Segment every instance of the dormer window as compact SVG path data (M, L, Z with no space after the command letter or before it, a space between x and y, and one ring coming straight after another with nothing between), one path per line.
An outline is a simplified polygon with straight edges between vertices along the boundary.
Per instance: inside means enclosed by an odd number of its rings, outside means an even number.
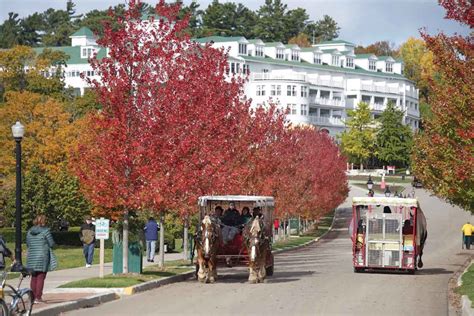
M376 71L376 61L374 60L369 60L369 70L374 71Z
M276 58L279 59L283 59L285 58L284 53L284 49L278 48L276 50Z
M93 49L95 48L89 47L83 47L81 50L81 58L88 58L92 57L93 54L95 50Z
M389 73L393 72L393 63L389 62L386 62L386 72L391 72Z
M321 54L319 53L315 53L314 56L314 63L317 64L321 64L322 60L321 59Z
M339 66L339 61L340 57L339 59L340 56L336 55L332 55L332 65L335 66Z
M293 61L299 61L299 52L295 50L292 50L291 59Z
M239 43L239 54L242 55L247 55L247 44L245 44Z
M264 53L263 52L263 46L256 46L255 51L255 56L259 57L263 57Z
M346 67L349 68L353 68L354 66L354 61L352 57L347 57L346 60Z

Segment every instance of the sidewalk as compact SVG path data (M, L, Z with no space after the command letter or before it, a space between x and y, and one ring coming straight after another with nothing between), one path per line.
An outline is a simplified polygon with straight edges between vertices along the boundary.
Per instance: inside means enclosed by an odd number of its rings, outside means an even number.
M96 291L89 289L60 289L58 287L69 282L85 279L99 277L99 266L97 263L89 268L83 267L48 272L45 283L43 299L46 303L35 304L33 308L33 314L38 315L56 315L51 308L73 302L83 301L85 306L91 306L105 301L100 301L95 297L99 293L114 293L110 290L106 289L99 289ZM183 253L165 253L165 261L170 261L183 259ZM104 264L104 275L112 274L112 262ZM148 262L143 256L143 267L158 264L158 255L156 255L153 263ZM18 279L12 279L7 282L15 287L18 283ZM29 278L23 281L22 287L29 287ZM115 294L109 297L108 301L115 299Z

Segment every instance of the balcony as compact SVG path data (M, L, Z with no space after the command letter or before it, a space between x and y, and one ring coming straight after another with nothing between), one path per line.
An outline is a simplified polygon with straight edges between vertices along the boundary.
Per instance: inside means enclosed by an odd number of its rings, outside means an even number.
M340 99L339 99L319 98L315 96L310 96L309 100L310 104L324 105L326 106L345 107L345 101Z
M419 110L416 109L412 107L408 107L407 110L407 114L411 116L417 117L421 117L420 116Z
M371 110L375 111L379 111L383 112L385 109L386 107L387 106L381 103L370 103L369 106Z
M309 78L309 83L313 85L320 86L332 87L344 89L344 85L343 81L339 81L327 79L311 78Z
M305 74L293 73L287 74L289 73L282 74L284 73L251 73L250 78L251 76L251 80L256 80L254 81L263 80L278 80L297 81L301 81L306 82L306 76Z
M344 122L342 119L334 117L323 117L309 116L309 121L310 123L315 125L330 126L336 126L341 127L345 126Z
M361 90L366 91L382 93L397 94L399 94L400 93L399 88L395 87L382 86L369 84L361 84Z

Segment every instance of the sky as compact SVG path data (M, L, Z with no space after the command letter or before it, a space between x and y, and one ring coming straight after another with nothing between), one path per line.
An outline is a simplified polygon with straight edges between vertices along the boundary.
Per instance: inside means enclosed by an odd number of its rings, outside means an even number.
M311 19L316 21L326 14L334 18L341 28L339 38L361 45L365 46L375 42L387 40L399 45L406 41L409 37L420 37L419 30L424 27L431 34L443 31L449 34L458 33L465 35L470 32L469 28L454 21L444 19L445 12L443 7L439 6L437 0L283 0L282 2L288 5L289 9L300 7L305 8ZM16 12L22 17L27 16L35 12L41 12L51 7L57 9L65 9L67 0L0 0L0 18L1 24L8 16L8 12ZM119 3L126 3L126 0L75 0L77 13L85 13L93 9L98 9L102 10ZM232 2L241 3L253 10L257 10L264 2L264 0L237 0L229 1L221 0L221 2ZM205 9L212 0L197 0L201 9ZM158 0L144 1L154 5ZM189 4L193 0L184 0L185 4Z

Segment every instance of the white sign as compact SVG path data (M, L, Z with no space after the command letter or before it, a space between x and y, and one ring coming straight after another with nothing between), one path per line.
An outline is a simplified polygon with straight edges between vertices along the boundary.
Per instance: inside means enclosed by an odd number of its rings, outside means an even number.
M101 218L96 220L95 229L95 235L96 239L105 239L103 240L109 239L109 219L108 219Z

